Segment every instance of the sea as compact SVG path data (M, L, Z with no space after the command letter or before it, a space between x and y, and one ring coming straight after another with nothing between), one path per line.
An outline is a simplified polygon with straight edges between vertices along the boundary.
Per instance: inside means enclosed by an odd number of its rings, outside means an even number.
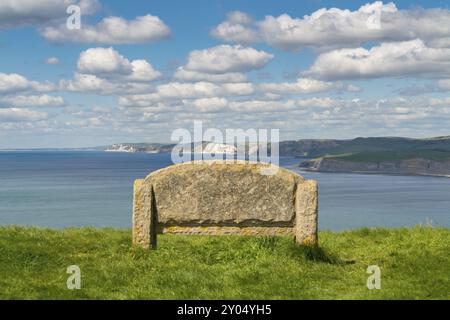
M153 171L172 164L170 154L125 153L115 152L84 151L1 151L0 156L0 225L15 225L57 228L93 226L93 227L131 228L133 180L143 178ZM450 227L450 178L440 177L304 172L297 167L301 160L293 157L280 157L281 166L299 173L309 179L317 179L319 186L319 229L339 231L365 227L404 227L418 225L428 225Z

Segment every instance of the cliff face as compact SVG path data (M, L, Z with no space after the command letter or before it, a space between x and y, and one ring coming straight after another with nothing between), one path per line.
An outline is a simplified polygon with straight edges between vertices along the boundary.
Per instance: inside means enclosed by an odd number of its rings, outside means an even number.
M442 161L420 158L415 158L403 160L372 162L361 162L338 159L339 158L320 158L320 159L305 161L300 164L301 167L311 171L326 172L343 172L366 173L408 174L423 175L429 175L450 176L450 161Z

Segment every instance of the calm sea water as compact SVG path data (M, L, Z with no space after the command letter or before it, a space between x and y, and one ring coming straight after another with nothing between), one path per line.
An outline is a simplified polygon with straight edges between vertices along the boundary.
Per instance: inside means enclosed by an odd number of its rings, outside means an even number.
M164 154L85 152L0 152L0 225L17 224L60 228L71 226L96 226L131 227L132 187L134 179L144 177L150 172L171 164L170 155ZM319 225L321 229L340 230L369 226L380 226L395 227L415 225L431 221L435 225L450 227L450 178L403 176L311 173L300 172L297 168L298 159L285 157L281 159L281 166L298 172L306 177L319 180Z

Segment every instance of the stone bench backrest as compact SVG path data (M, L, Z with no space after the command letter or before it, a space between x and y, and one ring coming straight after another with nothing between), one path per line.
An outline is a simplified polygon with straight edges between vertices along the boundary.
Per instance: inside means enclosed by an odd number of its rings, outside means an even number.
M267 164L244 161L194 161L175 165L153 172L144 179L136 180L134 186L133 217L133 243L146 247L156 247L156 234L161 233L202 234L284 235L293 234L299 244L317 245L317 182L310 180L306 180L294 172Z

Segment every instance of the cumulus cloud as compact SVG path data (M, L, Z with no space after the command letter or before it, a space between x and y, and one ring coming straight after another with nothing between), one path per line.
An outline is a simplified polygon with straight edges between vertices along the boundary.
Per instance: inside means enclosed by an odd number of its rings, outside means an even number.
M91 48L81 52L77 64L77 72L75 72L73 79L63 79L59 81L59 88L63 90L81 92L90 92L102 94L137 93L148 92L151 88L150 82L160 77L161 73L153 68L151 64L145 60L139 59L131 61L112 48L100 48Z
M220 74L213 74L201 72L187 70L183 67L179 67L176 71L174 75L174 79L177 80L189 82L197 82L201 81L214 82L226 82L230 83L235 82L246 82L247 78L245 74L237 72L226 73Z
M208 98L196 99L191 102L193 106L197 111L202 112L218 112L223 110L227 107L228 103L227 98L222 98L214 97L212 98Z
M238 11L235 11L228 13L226 21L211 29L210 34L213 37L230 42L238 43L243 44L249 44L257 41L258 37L257 31L251 26L253 21L250 16L245 13Z
M353 85L345 85L341 82L327 82L314 79L306 78L300 78L295 82L269 83L263 83L259 85L259 89L266 93L283 94L315 93L328 91L332 90L345 91L356 92L360 90L359 88Z
M48 82L41 82L33 81L29 80L23 76L15 73L5 74L7 73L0 73L0 94L5 94L17 92L30 90L35 91L51 91L55 89L55 87L52 83Z
M29 88L30 84L28 80L24 77L18 74L10 74L0 73L0 92L7 92L25 90Z
M0 122L12 122L31 121L35 121L44 120L48 118L48 113L39 111L34 111L29 109L13 108L6 108L4 109L0 109Z
M302 17L293 17L287 13L276 16L269 15L259 21L244 21L244 23L229 18L211 30L210 34L214 37L230 42L240 43L262 41L274 47L286 50L298 50L308 46L322 50L334 48L341 48L356 47L371 41L383 42L392 41L406 41L420 38L426 41L428 45L436 47L450 47L450 9L426 9L416 8L399 10L393 2L385 4L379 0L362 6L358 9L353 11L347 9L331 8L323 8ZM245 12L240 14L245 16Z
M94 74L116 74L131 73L131 65L128 59L125 58L112 48L109 48L91 48L84 51L80 54L77 64L77 67L80 72Z
M263 112L268 113L281 112L294 109L295 107L295 103L293 100L281 101L270 101L254 99L249 100L233 101L229 103L229 107L231 111L238 113L243 113L247 112L254 113L261 113Z
M161 76L161 73L153 68L151 64L144 60L136 60L130 61L111 47L109 48L90 48L80 54L77 64L77 68L80 73L96 75L106 77L122 77L126 80L135 81L151 81Z
M254 85L251 83L226 83L222 85L222 87L225 95L232 95L241 96L250 95L254 93L255 91Z
M357 11L343 10L336 8L327 9L325 8L320 9L310 15L306 15L302 18L293 18L287 14L283 14L277 17L270 16L266 16L264 20L258 22L258 27L262 39L272 46L284 49L293 50L297 50L305 46L320 47L336 47L355 46L367 41L372 41L385 39L394 36L389 32L392 28L391 23L385 23L396 19L395 15L398 11L394 3L384 5L380 0L371 4L362 5ZM368 24L369 19L376 12L381 12L381 29L371 28Z
M120 134L130 133L132 138L137 131L147 136L150 132L156 136L160 131L169 132L174 127L186 127L191 125L193 120L201 117L209 127L226 128L234 127L247 128L282 128L283 138L314 137L323 136L323 132L330 132L335 137L345 138L360 135L381 135L392 134L408 136L419 130L425 135L445 134L445 126L450 118L450 98L430 99L424 98L412 99L400 97L370 100L356 99L351 100L322 97L291 99L272 101L246 96L238 99L231 97L218 97L187 99L154 103L148 103L140 108L127 108L121 107L112 109L113 114L97 113L89 111L78 112L74 109L70 120L52 118L51 128L57 130L61 128L74 133L89 130L102 130L106 133L105 127L110 127ZM33 127L43 131L49 124L47 121L0 123L2 129ZM298 119L301 119L301 127L298 126ZM436 124L440 125L436 131ZM166 137L163 132L162 138Z
M185 67L186 70L215 74L235 72L244 72L264 67L273 57L273 55L263 51L259 51L253 48L237 45L233 46L227 45L218 46L202 50L196 50L191 52L188 57L188 61Z
M170 37L170 29L159 17L148 14L143 16L139 16L132 20L127 20L123 18L114 16L105 17L98 23L94 25L83 23L80 29L71 30L66 27L66 21L68 16L67 9L70 5L79 5L81 16L91 15L97 12L101 6L98 0L42 0L38 1L28 0L16 1L18 0L2 0L0 3L0 29L11 28L29 25L37 27L41 35L47 40L51 42L60 43L73 42L77 43L116 44L135 44L152 42Z
M111 16L105 18L96 25L91 25L83 24L80 29L70 30L63 24L55 26L47 26L40 29L41 35L49 41L59 43L73 42L80 43L112 44L116 45L121 44L136 44L152 42L170 37L170 29L159 17L148 14L148 15L138 17L133 20L128 21L120 17Z
M60 107L65 105L66 103L62 97L58 96L52 96L46 94L42 95L15 95L3 97L0 97L0 106L17 107Z
M312 111L317 108L328 108L337 106L341 102L330 98L322 98L312 97L314 98L300 99L290 99L279 101L271 101L258 99L235 101L231 102L229 105L230 110L237 112L260 112L269 113L273 115L279 116L278 113L289 112L299 112L304 113L309 107Z
M94 75L75 73L73 80L66 80L64 79L59 82L59 86L61 90L78 91L88 92L91 91L104 91L108 92L109 89L114 90L115 88L114 84L110 83L109 82Z
M254 94L254 86L250 83L232 83L218 84L207 82L184 83L178 82L171 82L164 84L158 85L153 93L137 95L133 95L123 96L119 98L119 105L127 107L146 107L152 104L160 102L168 102L172 100L194 99L233 96L242 96Z
M112 80L106 79L90 74L84 74L76 72L73 79L63 79L59 81L59 89L68 91L79 92L94 93L104 95L129 94L134 94L143 93L151 91L152 87L149 83L142 82L124 81L123 78L116 78Z
M230 103L238 99L242 101L265 101L265 104L273 103L272 107L275 108L280 104L275 103L276 100L284 100L291 95L307 94L331 91L347 91L352 92L361 90L353 85L347 85L341 82L327 82L314 79L304 78L292 83L287 82L283 83L266 83L256 84L249 82L229 82L225 83L201 81L195 82L169 82L157 85L151 93L122 95L119 99L119 105L122 107L134 107L145 108L156 105L160 103L171 105L172 109L172 104L187 105L187 101L191 101L189 105L201 110L218 110L223 108L225 100ZM206 106L207 102L213 105L209 108ZM197 103L191 102L195 100ZM198 103L202 103L201 107Z
M416 75L443 76L450 74L450 48L434 48L428 47L421 39L402 42L383 43L370 49L361 48L349 49L340 49L320 54L312 65L303 75L307 76L330 79L369 78Z
M306 99L300 99L296 101L296 106L301 107L314 107L312 108L321 107L334 107L339 105L339 101L337 101L328 97L323 98L319 98L315 97L314 98Z
M78 1L74 0L42 0L38 1L30 0L24 0L20 1L14 0L2 0L0 3L0 29L17 27L27 25L40 25L51 22L55 20L67 18L67 7L74 4L80 6L82 14L87 15L93 14L95 12L100 8L100 3L96 0L82 0Z
M248 25L252 23L253 19L247 14L243 12L239 11L232 11L227 14L228 21L232 23L237 24Z
M132 67L131 73L127 78L128 80L133 81L141 81L143 82L148 81L152 81L160 77L161 73L153 68L153 66L145 60L141 59L137 60L133 60L131 63L131 69Z

